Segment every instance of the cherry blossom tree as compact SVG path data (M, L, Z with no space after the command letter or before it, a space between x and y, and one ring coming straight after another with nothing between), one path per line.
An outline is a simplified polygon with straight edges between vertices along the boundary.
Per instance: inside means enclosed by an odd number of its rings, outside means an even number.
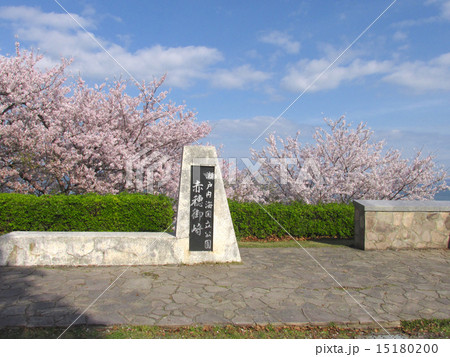
M71 62L63 58L60 64L46 70L40 69L39 64L43 57L20 49L17 44L16 56L0 57L0 191L40 194L58 193L75 194L90 192L106 193L133 192L163 193L176 198L182 147L196 142L211 132L208 123L195 123L195 114L184 107L166 101L167 92L159 90L165 78L136 85L140 92L135 97L127 94L127 82L121 80L91 88L80 78L69 85L65 71ZM432 156L423 157L419 151L411 161L402 158L398 150L383 150L384 142L372 142L372 133L363 123L353 130L342 117L336 121L327 120L329 130L317 129L315 135L316 145L301 145L298 136L281 139L270 135L267 139L268 146L258 152L252 149L252 158L255 163L240 171L226 165L222 166L228 197L239 200L255 200L260 202L301 200L308 203L331 202L350 202L354 199L419 199L432 198L437 191L447 188L444 180L447 173L435 165Z
M220 162L226 194L228 199L241 202L254 202L267 203L266 198L268 198L266 190L267 186L262 187L266 182L256 168L254 171L247 168L241 170L237 167L235 162L231 163L225 160L220 161Z
M252 159L260 164L260 174L268 181L262 185L255 185L253 189L258 189L262 195L260 201L301 201L309 203L344 202L348 203L355 199L385 199L389 200L410 199L431 199L439 191L447 188L445 181L448 172L435 165L433 156L422 157L422 151L417 152L411 160L402 158L400 151L391 149L384 152L384 142L373 142L372 137L373 133L362 123L353 130L343 117L335 121L325 119L329 130L318 128L314 135L315 145L300 145L299 136L277 139L271 134L266 140L268 145L260 151L252 150Z
M60 64L48 70L41 70L38 63L43 57L32 52L21 51L17 44L16 56L0 58L0 191L40 194L58 193L75 194L90 192L104 193L133 192L159 192L175 197L177 190L182 147L195 142L210 133L210 126L206 123L196 123L194 113L165 100L168 92L158 92L166 77L138 85L139 95L129 96L126 91L128 83L122 79L111 84L104 84L91 88L80 78L74 83L68 85L65 71L71 62L63 58Z

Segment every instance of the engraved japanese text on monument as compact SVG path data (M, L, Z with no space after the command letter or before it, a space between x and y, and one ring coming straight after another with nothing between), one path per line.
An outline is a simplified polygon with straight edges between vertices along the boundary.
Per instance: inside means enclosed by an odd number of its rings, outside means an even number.
M190 204L189 247L189 251L213 251L213 228L214 206L214 190L215 166L191 166Z

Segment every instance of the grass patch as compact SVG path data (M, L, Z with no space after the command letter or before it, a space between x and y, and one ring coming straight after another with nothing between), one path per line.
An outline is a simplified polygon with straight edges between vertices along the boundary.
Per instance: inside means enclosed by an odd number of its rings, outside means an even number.
M334 326L324 327L282 326L274 326L270 325L264 326L240 326L228 325L226 326L192 326L172 328L168 328L153 326L123 326L101 327L89 327L79 326L73 327L66 332L62 338L79 339L195 339L282 339L293 338L297 339L316 338L356 338L364 330L354 329L338 328ZM0 330L0 338L43 339L56 338L65 330L62 328L4 328Z
M296 339L309 339L314 338L318 339L375 337L382 332L378 329L370 328L353 328L339 327L333 324L324 327L314 326L279 326L267 325L237 326L233 325L221 326L190 326L173 328L153 326L128 326L124 325L107 327L91 326L75 326L67 331L62 338L83 339L213 339ZM450 319L442 320L425 320L403 321L400 328L389 329L391 334L414 338L450 338ZM63 332L65 328L32 328L17 327L13 328L0 328L0 338L22 338L31 339L38 338L43 339L56 338Z
M353 240L345 239L332 239L304 240L298 240L297 242L291 239L290 240L276 241L238 241L239 248L286 248L299 247L299 243L303 248L311 248L334 247L347 247L353 245Z
M450 319L419 319L421 320L405 321L401 321L401 328L403 333L410 335L416 335L420 336L422 335L426 336L430 334L434 335L435 337L446 338L450 338Z

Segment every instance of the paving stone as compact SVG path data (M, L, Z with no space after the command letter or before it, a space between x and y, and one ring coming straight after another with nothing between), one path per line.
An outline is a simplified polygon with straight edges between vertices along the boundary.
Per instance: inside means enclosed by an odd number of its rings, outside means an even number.
M449 308L450 308L450 294L448 298L436 298L435 301L445 305Z
M185 293L176 293L172 295L172 298L176 304L187 305L192 304L196 302L196 299Z
M111 312L107 313L101 312L89 311L87 316L82 316L86 318L84 323L95 325L104 325L109 326L107 325L122 324L128 324L131 318L128 319L116 312ZM79 324L83 324L84 322L78 321Z
M138 316L133 316L131 323L133 325L154 325L156 321L154 318L149 317L145 316L141 316L137 315Z
M14 305L10 306L7 306L1 310L1 314L2 316L21 315L25 315L26 310L28 306L29 305Z
M354 314L350 315L350 320L358 322L361 325L367 325L375 323L375 322L372 318L372 317L364 313L356 313L358 314ZM378 321L378 320L375 316L374 318Z
M151 309L153 309L159 307L163 307L168 304L160 300L152 300L146 299L146 303L148 304L148 308Z
M448 274L450 255L448 250L406 251L361 251L350 248L312 248L307 250L349 291L353 298L340 288L303 250L296 248L240 249L244 264L236 265L221 264L192 266L126 267L16 268L0 267L0 326L68 326L88 306L101 296L76 324L149 324L177 326L181 325L222 323L249 324L285 323L294 324L326 324L330 322L369 325L375 322L353 299L357 300L379 323L392 324L402 319L429 318L450 318L450 280ZM105 294L103 290L125 270L129 269Z
M287 323L289 324L299 322L306 322L309 320L308 319L303 312L301 308L283 308L281 309L271 310L270 313L273 319L280 323Z
M152 286L153 280L152 278L143 277L145 278L133 278L135 279L130 278L126 279L126 281L122 284L121 288L125 290L132 290L146 288L148 288Z
M168 315L170 316L165 316L161 318L158 322L158 325L163 326L178 326L189 325L193 322L191 318L188 318L183 316L179 317L175 316L172 316Z
M27 326L27 321L25 315L18 315L10 316L2 315L1 319L0 320L0 327L6 327L23 326Z
M48 327L55 326L55 322L52 316L33 316L29 318L27 322L27 326L32 327L40 327L38 326Z
M169 303L171 304L167 304L163 307L164 311L170 312L171 311L175 311L180 309L180 304L174 303Z
M252 316L237 315L237 316L231 319L232 324L241 325L251 325L256 324Z
M433 318L440 319L448 319L449 314L447 310L447 312L436 311L433 315Z
M35 312L35 313L39 313L48 309L51 309L55 307L56 305L56 301L39 301L29 305L28 309L28 313Z
M0 300L7 299L5 298L18 297L23 296L25 293L24 289L20 288L11 288L13 289L0 290Z
M230 321L223 316L223 313L221 313L214 311L207 311L209 312L202 313L195 317L195 322L199 324L220 324L229 323Z
M395 295L391 294L385 298L385 302L386 301L389 303L397 303L402 304L407 303L408 299L402 295Z
M226 287L216 286L205 286L205 290L208 292L210 292L214 293L227 291L230 289Z
M67 327L71 325L74 326L81 325L86 325L87 317L78 319L80 320L75 321L76 317L75 318L67 317L60 317L57 319L55 319L54 324L54 326L63 327ZM95 324L98 325L102 325L100 324Z
M262 313L260 314L255 314L253 317L255 324L261 325L274 324L278 324L279 322L279 320L275 317L269 313Z
M206 310L200 308L196 306L188 305L190 306L183 307L183 309L179 311L185 316L193 319L198 315Z

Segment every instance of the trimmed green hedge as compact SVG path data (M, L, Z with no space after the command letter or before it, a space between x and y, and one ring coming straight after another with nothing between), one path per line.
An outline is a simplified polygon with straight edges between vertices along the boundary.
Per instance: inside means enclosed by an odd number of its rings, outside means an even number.
M172 208L173 200L164 196L158 196L139 194L100 195L95 194L81 195L70 195L38 196L10 193L0 194L0 232L7 233L13 231L93 231L154 232L164 231L171 225L174 213Z
M174 215L172 207L173 201L168 197L138 194L100 195L95 194L81 195L72 195L36 196L11 193L9 194L0 194L0 233L7 233L13 231L88 231L159 232L164 231L171 225ZM241 203L229 200L229 206L237 238L252 236L260 238L273 237L284 237L289 235L277 224L276 220L294 237L329 237L352 238L354 233L354 205L338 204L310 205L295 203L287 205L275 203L263 206L264 210L257 203Z
M294 237L326 237L353 238L354 232L354 209L353 205L343 204L338 204L308 205L300 203L295 203L287 205L275 203L267 205L263 205L264 209L255 203L241 203L229 200L229 204L230 210L237 238L253 236L260 238L273 237L284 237L288 236L287 231ZM286 229L286 231L281 228L280 225Z

